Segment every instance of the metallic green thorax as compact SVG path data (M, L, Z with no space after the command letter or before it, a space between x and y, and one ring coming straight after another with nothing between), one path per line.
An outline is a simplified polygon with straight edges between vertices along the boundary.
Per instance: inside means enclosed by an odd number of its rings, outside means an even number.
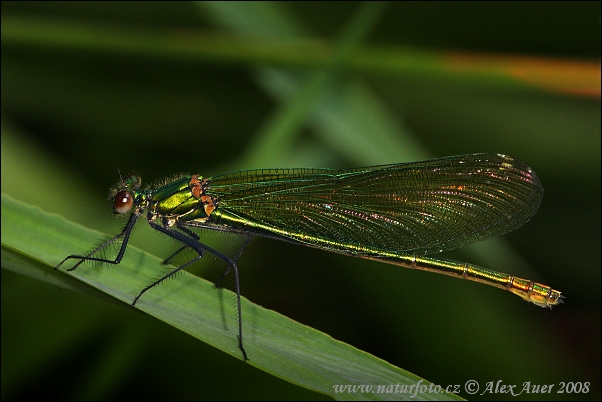
M150 211L158 216L188 220L193 219L201 219L204 221L208 216L204 208L204 204L201 198L202 194L194 194L198 181L198 176L186 176L165 185L155 190L152 195L152 200L150 206Z

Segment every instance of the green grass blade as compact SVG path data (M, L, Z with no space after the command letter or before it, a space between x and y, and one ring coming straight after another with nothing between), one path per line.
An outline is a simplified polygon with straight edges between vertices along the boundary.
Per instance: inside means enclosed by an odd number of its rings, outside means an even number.
M427 390L429 384L418 377L316 330L298 323L273 311L265 309L242 298L245 345L249 358L248 364L296 384L331 396L337 399L399 399L399 393L346 392L337 394L333 385L426 385ZM157 277L161 259L130 246L121 264L114 267L103 265L83 265L71 272L54 271L53 267L70 253L88 249L102 238L102 234L68 221L57 215L45 213L41 209L18 202L3 193L2 198L2 267L61 286L96 295L110 295L113 299L129 304L143 287ZM234 295L228 290L217 289L210 283L189 273L183 273L166 285L157 287L146 293L136 304L137 308L231 355L242 357L237 345L235 315L229 306ZM414 399L457 399L454 395L418 392ZM400 395L408 398L412 395Z

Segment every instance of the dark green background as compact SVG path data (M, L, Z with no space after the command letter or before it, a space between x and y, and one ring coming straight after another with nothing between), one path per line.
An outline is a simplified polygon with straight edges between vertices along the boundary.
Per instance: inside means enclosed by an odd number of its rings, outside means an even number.
M123 32L153 39L181 34L183 42L198 34L210 45L226 35L250 41L310 39L330 46L362 6L357 3L262 3L230 5L182 3L2 3L2 192L108 234L120 230L105 197L119 175L136 169L147 183L184 171L209 175L256 167L350 167L476 152L502 152L524 160L536 170L546 190L540 211L528 224L502 239L512 247L492 255L497 246L474 246L446 255L541 281L567 294L566 304L551 311L541 310L505 292L480 285L263 239L254 239L240 260L242 293L254 302L277 311L441 385L502 380L505 384L555 384L555 392L561 382L591 382L589 394L520 395L520 400L600 400L600 99L555 94L505 81L431 71L391 72L338 68L325 81L335 94L360 94L352 98L373 112L376 121L352 122L360 136L334 137L320 130L313 113L290 126L286 145L266 153L261 150L263 134L285 109L286 80L307 81L316 67L298 50L295 62L242 47L241 58L199 54L189 57L133 49L128 53L109 41L105 46L63 46L5 39L5 18L31 29L31 21L77 24L118 36ZM229 399L322 398L251 367L137 311L2 271L2 399L46 398L69 399ZM599 3L391 3L360 43L362 47L436 51L454 50L596 61L600 58ZM174 245L141 225L132 242L161 256ZM374 130L382 113L398 125L395 138L384 138ZM309 99L331 115L347 106L321 99ZM507 250L517 253L524 266L507 266ZM507 400L509 395L484 395L476 399Z

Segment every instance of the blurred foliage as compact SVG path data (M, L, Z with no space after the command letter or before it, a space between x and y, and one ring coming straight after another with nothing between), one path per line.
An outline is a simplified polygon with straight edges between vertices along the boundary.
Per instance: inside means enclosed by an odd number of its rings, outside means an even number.
M250 300L324 332L442 386L502 380L506 384L556 384L551 395L521 394L521 400L600 400L600 195L599 2L449 3L416 2L367 5L358 3L177 3L104 3L2 2L2 192L105 233L117 232L121 223L112 220L106 192L121 173L137 170L148 183L183 171L209 175L256 167L350 167L476 152L501 152L524 160L536 170L546 191L541 209L530 223L509 235L445 255L547 283L567 295L566 304L550 312L536 308L507 293L481 285L262 239L254 239L240 259L242 293ZM268 375L136 311L2 270L2 398L113 399L312 399L324 397ZM166 254L175 246L140 223L132 243L157 255ZM561 382L590 382L589 394L556 394ZM503 400L509 395L485 393L478 399ZM203 276L218 278L219 270L208 270Z

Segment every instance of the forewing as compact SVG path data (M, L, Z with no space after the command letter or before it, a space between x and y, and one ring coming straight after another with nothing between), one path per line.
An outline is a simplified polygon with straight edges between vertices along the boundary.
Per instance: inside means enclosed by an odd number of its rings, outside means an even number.
M524 163L508 156L495 154L471 154L412 163L379 166L349 170L299 169L252 170L232 173L210 179L206 192L217 200L217 207L227 215L236 217L235 221L224 222L255 233L280 237L315 246L334 249L345 252L369 254L383 252L429 254L451 249L506 233L526 223L538 209L544 191L535 173Z

